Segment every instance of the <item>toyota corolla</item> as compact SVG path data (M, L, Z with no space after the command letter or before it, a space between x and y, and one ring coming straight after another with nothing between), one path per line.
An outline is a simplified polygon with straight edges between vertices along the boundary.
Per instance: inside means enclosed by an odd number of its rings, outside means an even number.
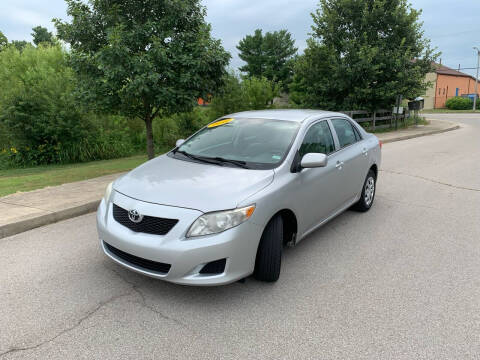
M180 284L197 285L215 285L231 283L253 274L257 280L276 281L281 273L282 247L295 245L309 234L346 209L353 208L365 212L373 205L381 156L381 143L349 117L340 113L309 110L267 110L237 113L222 117L206 126L186 140L179 140L173 150L141 165L109 185L97 211L97 225L101 246L106 255L124 267L149 276Z

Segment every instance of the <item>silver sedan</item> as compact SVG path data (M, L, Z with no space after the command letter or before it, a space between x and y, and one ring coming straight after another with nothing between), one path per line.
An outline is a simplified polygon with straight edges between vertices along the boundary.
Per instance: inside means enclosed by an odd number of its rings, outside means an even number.
M257 280L276 281L280 276L282 251L285 245L293 246L313 231L343 211L352 207L363 212L368 211L374 202L376 180L381 157L381 142L345 114L310 110L269 110L243 112L225 116L211 123L184 141L180 140L172 151L145 163L110 184L97 212L97 227L102 248L106 255L121 265L143 274L175 283L193 285L215 285L231 283L253 274Z

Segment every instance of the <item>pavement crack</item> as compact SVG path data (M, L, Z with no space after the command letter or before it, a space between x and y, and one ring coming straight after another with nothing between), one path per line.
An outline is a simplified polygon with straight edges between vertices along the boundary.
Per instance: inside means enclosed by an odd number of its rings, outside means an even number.
M101 302L93 309L89 311L71 326L61 331L52 337L41 342L37 344L23 347L13 347L6 351L0 353L0 358L13 353L30 350L34 350L46 344L54 341L61 336L69 332L74 330L80 326L84 322L96 314L100 309L109 304L122 297L131 295L131 291L127 293L123 293L112 297L105 301Z
M111 268L106 267L115 274L122 280L130 286L133 292L139 296L141 300L139 303L144 307L153 312L157 314L162 318L173 322L190 331L191 331L186 324L177 319L167 315L161 311L157 309L148 303L145 294L141 290L139 286L135 283L130 281L117 271Z
M122 297L129 296L133 294L137 294L141 300L139 303L144 307L164 319L171 321L188 330L191 331L188 326L179 320L165 314L149 304L148 303L145 294L140 289L138 285L128 280L117 271L107 267L107 269L111 271L119 277L124 282L130 286L130 291L114 296L105 301L101 302L94 308L86 313L71 326L59 332L52 337L33 345L21 347L13 347L3 352L0 352L0 359L10 354L25 351L37 349L46 344L54 341L61 336L69 332L74 330L87 320L96 314L100 309L109 304Z
M445 186L451 187L456 189L480 192L480 189L465 187L443 182L425 177L417 175L414 175L406 173L390 170L381 169L380 171L383 172L411 177L434 183Z

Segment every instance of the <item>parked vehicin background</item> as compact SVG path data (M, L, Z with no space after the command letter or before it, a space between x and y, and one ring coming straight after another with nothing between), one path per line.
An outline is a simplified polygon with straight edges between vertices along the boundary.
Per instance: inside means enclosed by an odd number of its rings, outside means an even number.
M103 250L111 258L122 265L137 272L176 283L195 285L214 285L231 283L252 274L259 280L275 281L279 278L283 245L293 245L330 219L352 206L361 211L367 211L373 204L381 154L379 140L344 114L310 110L268 110L237 113L220 118L202 129L185 141L179 140L175 149L140 166L109 185L97 212L97 227Z

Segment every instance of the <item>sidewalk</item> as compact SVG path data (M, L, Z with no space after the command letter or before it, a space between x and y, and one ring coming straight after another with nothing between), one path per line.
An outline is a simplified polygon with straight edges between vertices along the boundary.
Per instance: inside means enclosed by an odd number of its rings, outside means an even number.
M13 194L0 198L0 239L9 236L41 226L78 216L95 211L105 191L106 185L115 179L123 173L119 173L77 182L69 183L58 186L48 187L28 192L22 192Z
M383 133L377 133L375 134L384 144L397 141L405 140L418 137L436 134L457 129L461 126L456 123L440 120L435 120L431 119L429 124L427 125L412 126L406 129L400 129L396 131L387 132Z
M4 197L0 197L0 238L6 237L52 223L95 211L104 193L106 185L123 173L118 173L88 180L50 187L29 192L12 194ZM457 124L446 121L432 120L429 125L408 128L394 132L380 133L376 134L382 142L386 143L439 133L460 128Z

